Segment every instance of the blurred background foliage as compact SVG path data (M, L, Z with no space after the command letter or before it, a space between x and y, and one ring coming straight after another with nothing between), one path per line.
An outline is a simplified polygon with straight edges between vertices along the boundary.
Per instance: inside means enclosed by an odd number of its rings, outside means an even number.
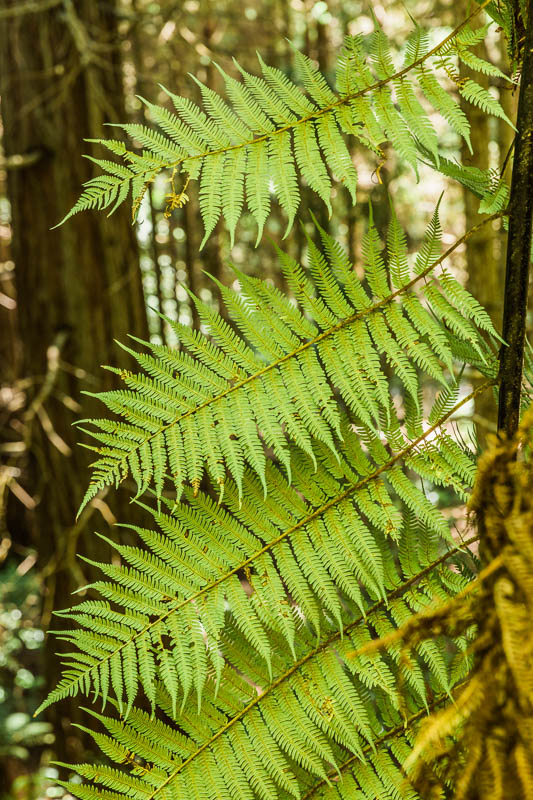
M100 364L128 365L128 357L112 341L125 341L128 333L172 343L172 331L157 311L189 325L199 325L186 290L217 306L217 294L205 271L227 284L233 281L229 263L284 288L271 241L280 242L285 227L280 213L272 214L261 247L254 249L255 223L244 215L234 248L218 227L201 254L198 249L202 235L196 196L169 218L164 215L168 180L162 176L151 186L134 229L125 206L109 221L101 214L79 215L57 231L49 231L75 201L81 182L95 174L80 154L87 151L81 139L105 136L104 122L145 120L138 94L160 104L166 101L159 84L197 100L199 91L188 72L215 89L223 89L213 59L233 75L233 56L249 71L257 71L256 49L270 63L292 74L289 40L312 58L331 79L343 35L371 32L373 12L399 50L415 18L431 28L436 42L470 11L470 0L176 0L3 0L0 7L0 355L2 370L0 385L0 792L2 798L26 799L62 796L54 784L53 759L82 761L90 744L70 726L79 718L78 701L50 709L47 718L32 721L33 710L56 679L57 662L43 629L58 627L51 610L71 604L71 592L90 582L95 571L74 552L103 561L102 546L91 533L96 530L106 534L117 518L142 514L128 504L128 485L112 500L101 494L75 523L75 515L88 478L88 453L77 446L73 420L95 415L95 402L81 393L113 386L113 376L99 369ZM422 165L420 183L389 152L382 167L354 149L352 154L359 174L358 204L349 207L347 192L334 190L332 219L303 185L305 204L346 247L357 269L370 195L378 230L386 231L390 192L414 250L440 194L445 246L478 220L476 204L457 187ZM499 324L505 238L497 226L487 228L453 256L452 268ZM447 132L444 143L452 157L474 166L504 170L512 140L512 129L469 108L474 155L461 151L455 136ZM469 437L475 426L480 442L495 425L491 398L466 408L465 417L454 422ZM479 48L508 73L504 46L495 30ZM489 84L512 119L517 98L507 86L491 77ZM283 245L295 258L302 258L305 237L299 226ZM446 491L432 498L448 511L460 531L465 509L451 507ZM465 377L465 393L476 384L476 374ZM310 223L306 209L301 206L302 223Z

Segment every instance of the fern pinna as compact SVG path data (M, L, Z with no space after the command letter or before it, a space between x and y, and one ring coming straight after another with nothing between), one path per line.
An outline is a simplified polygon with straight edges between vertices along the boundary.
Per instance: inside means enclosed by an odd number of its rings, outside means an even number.
M90 157L105 173L90 179L76 204L63 220L85 209L115 209L131 195L135 220L147 187L161 171L170 169L172 190L168 197L168 213L186 203L190 181L199 181L199 203L205 231L202 247L222 214L233 241L236 225L243 212L244 199L258 227L258 242L270 212L272 192L287 216L287 234L291 228L300 202L299 174L331 211L331 174L347 188L354 203L356 198L357 173L344 138L353 136L359 145L384 160L383 144L390 141L399 156L417 172L420 160L464 183L480 197L483 211L490 213L504 207L508 188L497 174L456 164L444 155L429 114L435 111L470 148L469 121L449 91L450 80L463 100L510 123L496 97L473 80L458 77L458 63L505 81L510 80L497 68L471 51L486 36L488 25L474 30L465 21L433 48L430 44L430 33L417 25L405 42L403 65L399 70L393 60L387 38L379 26L371 36L347 36L337 63L335 91L309 58L294 48L295 70L300 84L293 83L283 72L265 64L259 56L263 77L250 74L235 62L241 81L220 69L229 103L198 80L204 108L165 89L174 107L174 111L144 100L155 128L137 124L119 125L141 149L132 150L119 140L94 140L121 158L124 163Z
M354 658L350 655L374 636L388 633L434 598L455 595L471 577L476 564L451 539L448 522L424 493L424 480L453 489L464 498L475 474L472 455L450 435L445 423L471 396L459 398L459 374L466 361L494 382L497 366L494 331L486 313L445 267L448 253L442 253L437 209L432 217L423 246L414 259L407 255L405 237L392 208L385 259L372 221L363 243L365 275L359 280L340 245L315 222L316 237L309 237L306 268L278 254L296 304L265 282L238 274L241 293L220 288L235 329L200 301L194 300L210 336L176 325L182 349L144 343L147 353L134 353L144 372L121 374L128 388L99 396L123 421L92 420L91 433L100 443L88 501L105 484L133 475L142 494L153 484L153 528L133 528L142 546L115 545L121 564L98 564L105 577L91 586L100 596L61 614L77 626L57 634L72 645L62 680L44 705L79 692L101 698L102 711L88 710L101 729L89 731L108 759L128 768L88 764L73 767L90 784L66 783L69 792L81 798L212 798L359 797L360 786L374 786L375 796L414 797L399 769L425 708L445 698L468 671L467 640L427 642L407 662L396 646L380 656ZM441 387L424 423L420 380L425 374ZM402 419L394 406L395 383L404 397ZM216 492L201 488L205 471Z

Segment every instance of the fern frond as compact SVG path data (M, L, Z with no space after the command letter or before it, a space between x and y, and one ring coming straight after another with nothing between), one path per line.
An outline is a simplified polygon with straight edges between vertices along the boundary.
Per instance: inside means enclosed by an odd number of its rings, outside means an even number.
M476 71L494 76L500 71L471 52L478 38L466 21L431 50L427 33L417 26L407 39L403 69L396 69L387 38L379 28L369 37L347 37L337 63L336 92L308 57L295 50L294 57L299 86L279 70L265 64L259 55L262 77L252 75L234 62L242 78L240 82L219 67L230 103L195 78L202 96L203 109L188 99L165 89L177 113L144 100L155 129L137 124L117 125L144 148L140 155L114 140L101 143L125 161L125 166L101 159L93 159L105 173L86 182L84 192L63 221L82 210L116 208L132 190L134 217L138 211L144 187L164 169L183 172L183 184L200 179L199 196L206 241L222 214L232 239L245 202L257 223L259 240L270 209L271 185L287 217L287 232L291 229L300 201L298 172L331 210L331 176L345 184L354 201L357 174L344 138L349 135L382 158L382 144L389 140L400 155L417 171L419 145L430 154L431 161L439 171L441 159L438 137L422 103L426 100L470 146L468 119L448 90L448 76L458 58ZM471 79L458 84L463 99L509 122L497 99Z
M153 483L159 496L169 477L180 497L185 484L199 487L205 468L221 487L227 471L240 487L247 464L264 483L264 446L269 446L290 473L286 439L292 440L313 459L317 441L336 451L333 437L339 434L340 416L330 387L335 387L352 413L354 421L370 433L391 417L389 381L383 368L387 360L417 407L421 373L445 385L447 372L453 365L451 338L464 343L489 370L494 359L477 329L496 335L485 312L445 269L439 278L436 271L458 244L441 255L438 216L434 216L412 274L406 261L404 237L393 214L388 241L388 267L383 260L379 239L372 222L364 239L365 280L360 283L337 242L316 225L325 252L309 241L308 272L280 251L279 258L287 280L300 306L294 305L264 282L237 273L241 286L241 293L219 286L234 329L200 300L194 299L200 318L209 330L210 340L170 321L183 346L180 351L144 342L149 352L142 353L126 348L139 364L143 372L118 371L127 388L98 395L107 407L122 418L122 422L92 421L93 436L99 443L92 479L84 504L105 486L132 476L140 492Z
M322 250L309 237L306 269L280 252L281 263L298 306L264 282L238 273L240 293L219 286L234 327L198 300L198 312L212 337L175 324L182 350L152 344L145 354L128 349L144 370L138 374L123 372L126 389L104 395L105 404L125 418L117 423L103 419L92 427L100 446L99 475L115 462L114 479L123 478L126 465L143 493L151 482L158 499L153 528L132 528L143 546L112 544L119 559L99 566L104 576L88 588L100 594L59 615L70 623L57 635L69 645L61 680L41 708L63 697L92 693L103 702L96 714L105 732L94 736L106 756L118 766L78 765L74 768L90 784L62 783L79 799L202 797L206 786L213 797L299 797L317 786L337 790L331 767L343 782L346 764L358 763L347 789L363 784L376 792L392 792L414 733L401 726L405 714L419 717L436 694L449 693L466 670L465 642L436 638L405 654L394 640L381 654L364 655L371 638L391 635L414 613L461 590L473 576L468 560L451 539L448 521L426 498L425 481L451 488L464 498L473 480L473 457L452 440L445 422L491 381L456 403L458 378L449 326L457 327L466 352L486 361L487 373L495 373L495 359L478 329L495 335L483 310L440 264L471 232L442 255L437 209L417 258L407 258L405 237L393 211L385 255L371 218L363 248L365 276L359 280L340 245L315 222ZM443 386L425 427L420 402L420 370ZM403 419L399 421L383 364L388 358L404 387ZM218 501L200 487L204 470L225 488ZM175 500L164 491L169 468L173 470L180 496ZM265 443L278 455L278 465L264 455ZM348 411L334 401L333 385Z
M428 606L434 597L445 599L468 581L443 566L448 559L457 558L458 548L428 562L421 571L390 585L387 599L378 600L362 614L344 618L341 632L326 628L318 644L303 627L297 635L297 660L292 662L278 645L274 654L272 679L242 636L236 621L225 625L219 645L227 659L219 689L211 677L205 687L201 717L191 705L182 703L178 730L168 722L176 716L173 691L161 677L156 683L156 719L134 706L123 719L92 712L108 733L95 735L96 741L116 763L130 762L132 770L78 764L74 769L93 783L96 795L98 785L123 795L151 798L181 795L197 798L200 784L210 780L221 798L232 796L231 785L250 786L255 794L276 800L280 796L308 796L325 785L336 786L329 776L332 764L341 778L352 764L354 779L378 787L398 786L400 753L408 754L414 730L405 731L395 686L399 657L397 649L365 657L352 657L375 635L394 630L406 612ZM437 692L447 680L448 668L431 648L411 655L411 666L403 669L407 683L406 706L413 722L423 717L427 689ZM89 787L69 783L69 791L83 800ZM253 677L261 688L259 693L241 675ZM340 785L350 788L349 776ZM430 676L424 679L422 665ZM374 704L367 703L371 691ZM452 586L445 585L453 574ZM182 701L181 687L176 698Z
M462 97L470 103L480 108L484 113L493 115L505 120L512 128L516 130L514 125L504 112L497 99L488 90L481 86L471 79L467 79L461 86L459 91Z
M248 469L239 483L227 481L223 503L216 504L207 494L187 492L187 503L165 502L170 512L152 511L159 530L134 528L146 549L110 543L118 552L122 565L98 565L111 582L100 581L90 587L99 591L105 601L85 601L70 612L60 612L83 628L60 635L81 650L81 660L73 656L56 690L49 697L43 707L67 695L99 687L109 674L120 708L128 708L141 688L153 703L155 668L169 688L175 709L180 685L184 704L194 683L199 704L210 667L219 670L218 654L228 609L248 646L262 656L271 671L271 631L284 639L295 658L296 622L290 598L291 594L318 634L325 623L319 608L343 626L338 590L364 615L368 601L380 602L402 577L392 578L395 568L384 560L388 539L402 540L403 522L392 498L398 499L420 527L421 537L429 544L428 561L439 541L447 541L449 534L444 518L404 474L401 463L423 475L429 462L432 483L454 486L463 494L473 478L472 464L441 429L443 422L469 398L450 408L449 402L438 401L445 412L433 426L408 443L396 431L395 442L400 449L391 456L375 434L367 440L371 455L366 455L357 435L343 424L343 443L336 458L324 444L320 452L321 473L310 478L308 457L301 455L293 465L294 488L287 486L284 474L269 462L265 473L270 494L265 498L261 481ZM237 576L245 574L254 593L248 598ZM202 631L208 631L208 651Z

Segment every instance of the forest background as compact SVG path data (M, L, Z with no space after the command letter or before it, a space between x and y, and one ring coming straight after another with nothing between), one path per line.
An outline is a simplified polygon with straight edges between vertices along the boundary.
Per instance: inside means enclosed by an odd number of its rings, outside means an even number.
M187 74L191 72L214 89L222 88L214 60L231 73L233 55L247 70L256 71L256 52L291 76L290 40L328 74L345 35L371 32L373 12L392 43L402 44L414 18L424 20L438 41L471 10L468 1L424 0L373 2L369 0L177 0L2 0L0 6L0 364L0 794L7 798L60 797L53 760L83 761L88 743L70 728L78 716L77 701L52 708L36 722L30 715L57 680L56 646L42 632L56 626L51 611L71 605L71 593L91 580L90 566L74 556L76 552L100 561L110 558L92 532L107 534L128 499L128 486L114 496L98 495L75 523L76 512L87 485L90 454L77 445L80 435L72 426L73 420L96 414L95 400L83 394L115 386L114 374L100 370L101 363L129 367L129 357L113 340L126 341L127 333L172 344L172 332L156 313L160 310L195 328L199 323L186 289L218 308L218 298L206 273L231 284L228 262L285 289L271 242L281 242L285 226L278 209L270 216L262 248L255 249L255 224L244 216L235 246L218 227L201 253L198 199L192 192L188 203L167 217L165 195L172 191L166 175L151 184L135 228L125 204L109 222L103 213L78 214L67 226L50 231L76 200L80 184L94 174L92 162L82 159L83 139L103 136L103 122L143 121L143 107L137 95L165 104L160 84L196 100L200 91ZM383 235L389 216L389 192L408 234L410 250L417 247L434 206L443 191L442 220L448 245L479 220L474 197L422 165L418 185L388 151L383 165L372 164L354 149L352 156L359 172L358 204L352 208L342 190L334 194L334 224L319 200L302 185L305 204L345 246L356 266L361 260L360 244L371 197L376 226ZM454 254L450 263L456 276L487 309L499 329L506 241L489 225ZM452 133L445 142L450 156L470 166L505 171L513 134L512 128L467 106L474 156L463 150ZM496 425L491 396L481 395L477 405L466 405L454 423L467 438L475 427L480 443ZM494 32L480 45L480 54L509 74L503 41ZM515 117L516 91L498 79L477 77L492 87L510 119ZM443 489L434 500L453 517L459 535L464 515ZM299 228L283 246L298 260L305 244L305 232ZM477 375L464 376L475 389Z

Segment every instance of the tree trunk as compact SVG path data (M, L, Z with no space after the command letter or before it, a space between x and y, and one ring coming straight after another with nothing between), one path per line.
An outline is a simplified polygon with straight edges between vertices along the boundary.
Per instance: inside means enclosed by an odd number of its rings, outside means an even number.
M51 608L59 609L70 604L69 593L87 579L75 557L77 551L102 561L102 543L92 535L93 526L105 531L121 503L120 496L110 506L98 497L75 524L75 516L89 478L87 452L75 444L80 436L72 426L74 418L101 415L100 403L79 394L83 390L102 390L113 385L113 374L101 370L99 364L125 364L125 355L114 343L114 338L124 341L128 331L146 337L147 323L135 236L128 209L123 205L109 221L103 213L82 213L57 230L50 230L73 204L82 183L94 174L91 163L80 156L89 147L82 138L105 137L104 122L124 119L123 92L115 1L67 0L39 13L26 10L17 0L4 0L0 24L0 67L5 156L36 154L35 162L8 172L8 192L12 215L12 255L15 263L19 330L23 350L21 374L35 378L24 420L24 435L28 446L27 489L37 502L27 521L27 530L13 531L13 536L33 541L45 579L44 625L49 625ZM77 701L49 713L56 730L56 755L62 759L79 757L67 725L77 714ZM58 661L51 653L57 642L47 647L45 662L47 688L56 682Z
M497 241L500 235L492 225L485 225L480 231L466 241L467 288L486 309L497 330L501 330L502 317L501 310L501 290L503 283L503 264L498 256ZM463 103L463 109L471 125L470 134L473 152L471 154L463 140L462 147L462 164L486 170L489 166L490 117L474 105ZM478 395L475 400L475 419L479 445L484 450L486 443L486 434L490 431L495 431L497 411L493 393L485 392ZM482 219L478 212L479 200L465 187L463 191L465 214L465 229L470 229ZM461 69L461 77L471 77L485 88L489 85L487 76L478 73L474 74L462 64ZM482 42L473 50L479 57L487 59L486 44ZM474 376L472 381L474 388L485 379L480 376ZM472 24L474 27L483 24L479 14ZM464 17L468 16L470 5L467 3L464 9Z
M500 365L500 384L498 418L498 431L510 439L516 434L519 424L526 329L533 221L533 8L530 2L525 40L523 44L523 59L516 125L517 129L515 144L509 207L509 228L507 252L502 335L507 345L502 347Z

